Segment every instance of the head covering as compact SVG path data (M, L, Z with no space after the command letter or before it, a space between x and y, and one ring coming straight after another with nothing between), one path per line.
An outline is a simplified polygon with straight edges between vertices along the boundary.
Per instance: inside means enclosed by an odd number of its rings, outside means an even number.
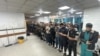
M86 27L92 28L94 26L90 23L88 23L87 22Z

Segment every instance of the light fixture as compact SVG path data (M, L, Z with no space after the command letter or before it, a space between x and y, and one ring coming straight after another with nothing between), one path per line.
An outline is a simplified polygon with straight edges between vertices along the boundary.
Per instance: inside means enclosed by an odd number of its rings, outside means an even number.
M78 12L75 14L82 14L82 12Z
M35 14L35 16L40 16L40 14Z
M69 10L70 13L74 13L76 10L72 8L72 9Z
M42 14L43 12L42 8L41 10L40 8L38 12L37 10L37 13Z
M30 18L34 18L36 16L30 16Z
M63 6L58 8L60 10L65 10L71 8L68 6Z
M46 11L42 12L45 14L50 14L52 12Z
M63 13L64 12L60 11L59 10L58 15L62 15Z
M100 3L100 0L98 0L99 1Z
M52 12L46 11L41 10L43 9L39 9L39 11L37 11L37 13L42 14L50 14Z

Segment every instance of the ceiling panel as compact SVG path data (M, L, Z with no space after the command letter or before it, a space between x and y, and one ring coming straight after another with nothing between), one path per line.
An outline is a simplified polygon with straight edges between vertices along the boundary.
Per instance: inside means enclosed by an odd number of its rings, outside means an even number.
M99 0L83 0L85 1L80 0L80 2L84 3L91 2L97 2Z
M29 11L31 9L22 8L19 10L24 11Z
M86 8L93 7L98 5L98 1L96 0L0 0L0 10L3 10L4 8L4 11L7 10L6 7L7 9L8 7L8 11L12 11L19 12L17 11L22 12L23 12L27 13L25 12L30 13L32 12L33 14L35 10L35 12L38 11L41 7L44 11L45 10L53 12L58 11L58 7L67 5L68 6L69 6L76 9L77 8L81 9Z
M20 9L33 9L34 6L24 6Z
M36 2L28 1L23 5L26 6L32 6L30 7L35 6L38 4Z
M45 2L47 0L30 0L30 1L38 3Z
M11 9L21 9L19 7L15 7L9 6L6 8Z
M100 5L98 4L100 3L96 0L83 0L85 1L81 2L83 4L83 8L88 8L96 6Z
M32 10L36 8L37 6L38 8L39 3L36 2L38 1L33 0L35 1L31 0L27 0L29 1L26 1L24 5L22 6L21 10L27 9L27 11L30 10Z
M97 4L91 4L87 5L84 5L84 9L91 8L92 7L96 7L100 5Z
M60 4L56 1L54 0L47 0L41 5L46 6L55 6Z
M14 9L10 8L12 9L7 9L7 11L13 11L15 12L19 9Z
M16 4L10 3L6 6L11 7L21 7L23 5L19 4Z
M33 10L31 11L39 11L37 10L41 9L45 11L53 11L51 10L55 11L55 8L57 10L59 6L58 7L58 2L55 0L46 0L46 1L41 3L41 5L39 5Z
M5 8L7 8L6 5L0 5L0 9Z
M7 10L7 12L19 12L16 10Z
M6 0L0 0L0 2L6 2Z
M7 10L7 6L5 5L0 5L0 10Z
M13 2L7 2L8 5L23 5L23 3L19 3Z
M15 3L22 4L27 0L7 0L8 4L10 2L11 3Z
M57 1L59 4L59 6L66 6L64 5L70 6L68 5L74 4L74 6L76 2L74 1L76 0L57 0Z
M0 5L5 5L8 4L4 1L2 1L0 0Z
M8 8L7 11L13 12L17 12L18 10L18 8L12 9L14 8Z
M22 8L19 10L24 11L30 11L32 9L27 8L29 9L25 8Z

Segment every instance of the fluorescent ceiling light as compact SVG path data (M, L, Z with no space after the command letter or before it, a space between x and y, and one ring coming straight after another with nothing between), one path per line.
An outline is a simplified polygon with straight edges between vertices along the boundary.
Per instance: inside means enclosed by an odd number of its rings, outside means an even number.
M50 14L52 12L46 11L42 12L45 14Z
M78 12L75 14L82 14L82 12Z
M42 9L38 9L40 10L36 12L42 14L43 12L43 10Z
M35 16L40 16L40 14L35 14Z
M58 15L62 15L64 13L60 11L59 10Z
M30 16L30 18L34 18L36 16Z
M71 8L68 6L62 6L64 7L60 7L57 9L64 10Z
M38 9L40 10L36 12L40 14L41 14L45 13L43 14L48 14L52 12L46 11L41 10L43 9Z
M70 13L74 13L76 10L72 8L72 9L69 10Z

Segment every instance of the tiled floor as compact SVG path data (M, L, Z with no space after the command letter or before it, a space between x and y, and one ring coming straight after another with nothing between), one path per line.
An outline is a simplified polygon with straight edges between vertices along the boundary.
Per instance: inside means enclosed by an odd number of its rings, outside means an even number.
M8 47L4 47L0 48L0 56L62 56L63 54L58 52L58 51L50 46L46 45L48 44L46 43L45 42L40 40L37 36L32 36L28 37L28 40L23 44L18 44Z

